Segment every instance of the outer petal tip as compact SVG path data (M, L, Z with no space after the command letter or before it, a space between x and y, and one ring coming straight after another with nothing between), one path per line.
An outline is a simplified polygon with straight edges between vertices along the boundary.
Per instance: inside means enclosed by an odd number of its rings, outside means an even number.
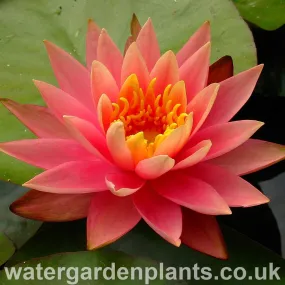
M253 204L253 202L250 204L244 206L242 207L247 208L261 205L266 204L270 202L270 200L267 196L263 195L264 196L259 198L261 199L255 201Z
M59 47L50 41L48 40L43 40L43 42L47 50L49 51L57 49L59 49Z
M23 186L23 187L32 189L35 188L35 185L29 182L33 180L32 179L28 181L21 185Z
M181 243L181 239L177 239L179 240L174 241L173 245L177 246L175 247L180 247Z
M93 29L91 28L95 27L99 29L98 25L96 24L92 18L89 18L87 21L88 25L88 29Z
M256 130L257 130L262 127L265 123L260 121L256 121L256 127L255 125Z

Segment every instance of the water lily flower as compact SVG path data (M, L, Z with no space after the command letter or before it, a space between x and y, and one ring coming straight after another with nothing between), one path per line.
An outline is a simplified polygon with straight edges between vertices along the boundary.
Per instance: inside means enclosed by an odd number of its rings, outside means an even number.
M178 247L182 243L194 249L219 258L227 258L225 245L215 216L231 214L230 207L247 207L268 203L268 198L239 176L267 167L285 158L285 148L280 145L250 138L264 123L252 120L230 121L250 97L262 69L262 64L233 76L231 57L224 57L213 65L209 65L211 47L209 22L204 23L176 55L171 51L161 54L152 22L150 18L141 28L137 23L134 34L128 39L124 56L104 28L100 29L93 21L89 21L86 45L86 68L67 53L49 41L44 42L60 88L41 81L34 81L47 106L22 105L8 99L1 99L2 103L39 138L1 143L0 148L2 152L43 169L42 173L27 181L24 186L32 189L10 207L15 213L28 218L46 221L69 221L87 217L87 231L88 249L92 250L114 242L128 232L142 219L161 237Z

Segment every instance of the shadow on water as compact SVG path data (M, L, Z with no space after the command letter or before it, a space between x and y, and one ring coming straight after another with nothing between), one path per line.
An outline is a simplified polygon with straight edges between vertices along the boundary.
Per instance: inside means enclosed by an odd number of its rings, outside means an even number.
M285 25L278 30L270 32L253 27L252 30L257 47L258 62L265 64L263 72L253 95L247 103L235 117L234 120L251 119L263 121L265 124L257 133L254 137L276 143L285 144L285 42ZM243 177L248 181L263 192L270 193L271 201L270 205L265 205L244 209L239 208L233 209L233 215L219 218L222 222L234 228L243 233L279 254L281 254L281 242L285 246L285 220L278 218L284 216L285 207L279 207L285 204L285 184L281 183L282 180L276 180L277 176L285 172L285 160L269 168ZM260 184L263 181L267 181L266 188ZM282 229L281 233L279 229Z

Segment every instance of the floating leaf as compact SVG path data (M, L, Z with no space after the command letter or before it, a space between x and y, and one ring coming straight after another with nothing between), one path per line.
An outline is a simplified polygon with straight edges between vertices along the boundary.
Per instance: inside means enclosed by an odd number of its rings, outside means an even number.
M240 13L244 19L266 30L274 30L280 27L285 24L285 2L282 0L233 0Z
M25 219L16 215L12 213L9 209L10 204L25 193L26 189L13 184L7 183L0 181L0 233L3 233L14 243L17 248L20 248L28 239L34 235L41 225L42 223L36 221Z
M14 253L15 252L15 248L12 242L2 233L0 233L0 266L6 262Z

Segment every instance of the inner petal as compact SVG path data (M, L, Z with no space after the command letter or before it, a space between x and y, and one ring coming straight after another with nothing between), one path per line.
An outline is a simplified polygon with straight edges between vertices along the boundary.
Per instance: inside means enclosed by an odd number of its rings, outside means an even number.
M189 115L186 112L186 92L183 92L183 82L178 82L173 86L169 84L165 88L162 94L155 94L154 87L156 82L156 78L151 80L145 93L140 86L136 75L132 74L125 81L119 93L118 101L112 104L113 109L110 120L110 123L121 121L124 125L127 144L132 152L136 164L141 160L153 156L158 146L177 128L184 125L186 120ZM180 94L174 98L172 90L181 90Z

